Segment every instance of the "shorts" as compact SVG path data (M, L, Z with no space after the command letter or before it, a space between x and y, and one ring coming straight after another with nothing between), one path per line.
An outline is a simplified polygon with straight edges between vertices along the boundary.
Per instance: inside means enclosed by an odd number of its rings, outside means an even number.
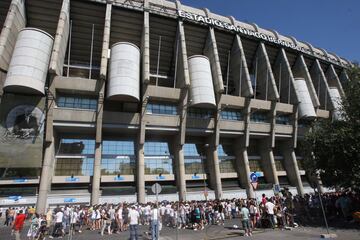
M245 230L251 229L250 228L249 220L242 220L242 225Z

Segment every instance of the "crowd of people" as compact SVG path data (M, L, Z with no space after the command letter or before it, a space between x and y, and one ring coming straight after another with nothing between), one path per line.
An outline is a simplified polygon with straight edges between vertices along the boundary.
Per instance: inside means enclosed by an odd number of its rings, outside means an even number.
M293 196L290 192L286 191L279 195L268 197L263 194L259 200L251 199L242 199L220 200L173 202L165 201L158 203L150 203L142 204L130 203L108 204L89 206L78 206L74 205L58 206L53 209L49 209L45 215L36 214L34 208L16 208L1 209L1 214L5 215L4 224L12 227L16 239L20 240L20 233L23 227L25 219L29 219L30 226L27 230L27 236L29 240L36 239L41 239L47 235L51 238L61 238L68 234L73 235L80 234L85 230L97 232L102 235L107 234L109 235L129 231L131 240L138 239L138 225L149 226L148 236L152 239L158 239L160 231L165 227L183 229L192 229L196 231L201 231L208 225L224 225L226 221L233 219L232 223L238 223L245 232L245 236L251 236L254 229L259 228L277 228L296 227L298 221L306 223L311 218L315 217L321 208L319 195L307 194L303 197ZM352 193L335 193L322 194L322 201L327 216L348 221L355 221L356 214L360 209L360 198L358 194ZM233 224L233 228L238 228L237 224Z

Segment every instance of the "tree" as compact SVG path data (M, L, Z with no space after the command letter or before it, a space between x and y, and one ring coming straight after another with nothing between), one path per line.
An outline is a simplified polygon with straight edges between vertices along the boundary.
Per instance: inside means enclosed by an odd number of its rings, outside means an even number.
M302 147L305 153L304 160L307 171L311 174L319 173L324 185L328 187L342 187L346 188L350 187L354 189L359 188L360 184L360 70L359 65L355 63L353 67L347 71L350 80L343 84L345 96L342 100L341 114L342 118L338 120L322 119L314 122L305 137Z

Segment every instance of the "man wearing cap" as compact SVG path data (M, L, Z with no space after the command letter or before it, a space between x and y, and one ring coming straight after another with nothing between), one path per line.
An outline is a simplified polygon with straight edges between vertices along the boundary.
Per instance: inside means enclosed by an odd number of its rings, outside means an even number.
M129 212L128 217L130 221L130 240L138 240L138 230L139 216L140 218L139 212L135 209L135 205L134 204L131 208L131 210Z

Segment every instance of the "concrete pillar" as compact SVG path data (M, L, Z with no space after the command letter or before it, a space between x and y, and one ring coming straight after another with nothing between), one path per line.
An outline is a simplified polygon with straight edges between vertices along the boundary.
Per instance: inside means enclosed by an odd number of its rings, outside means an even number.
M215 192L215 198L218 199L222 199L222 187L220 171L218 156L217 147L215 146L209 146L207 149L207 160L209 171L208 177L210 178L210 183Z
M183 145L177 144L175 148L175 152L176 168L177 169L176 174L176 181L179 194L179 200L182 201L186 201L186 188L185 169L184 160Z
M250 198L255 198L254 190L251 184L250 179L250 172L251 174L249 163L247 151L247 147L240 147L236 152L237 171L239 176L242 187L246 188L247 197Z
M39 193L36 206L36 213L43 214L46 210L48 193L51 188L52 177L54 172L55 164L55 140L53 126L53 110L55 103L55 97L56 91L53 82L54 76L50 74L49 79L50 79L49 84L49 89L46 95L47 100L46 105L46 121L45 140L44 138L45 146L44 157L41 174L39 186Z
M53 137L51 142L46 143L43 165L42 164L42 169L40 181L39 192L36 205L36 212L40 214L42 214L46 213L47 201L48 193L50 189L53 172L53 168L55 160L54 152L55 154L54 145L54 137Z
M105 22L104 27L103 43L101 56L100 73L100 78L104 80L106 80L108 65L108 56L110 40L111 26L112 5L113 4L108 3L106 6Z
M96 124L96 137L94 165L94 169L92 181L92 185L91 202L93 205L99 203L99 199L101 194L100 188L101 182L101 171L102 149L102 133L103 113L103 109L105 86L105 81L107 74L107 55L109 47L110 37L111 14L112 6L111 4L107 4L106 7L105 21L104 30L102 51L101 58L100 79L98 80L99 90L98 105L97 109Z
M284 103L293 104L297 104L299 101L298 93L295 89L295 82L294 78L285 50L281 48L277 58L274 65L274 77L278 87L278 91L280 98L280 102Z
M294 149L292 149L291 154L291 160L294 170L294 178L297 189L299 195L303 196L304 194L304 190L303 185L301 179L301 174L300 176L297 160L296 155Z
M2 30L1 28L0 41L0 69L7 71L11 60L12 55L15 45L15 41L17 38L19 32L22 28L26 27L26 18L25 1L16 0L12 0Z
M279 101L279 94L277 88L270 61L264 43L261 42L258 47L253 62L253 66L256 66L254 70L255 70L254 74L256 75L256 82L257 80L256 88L258 93L254 92L255 98L270 101L268 100Z
M208 57L210 62L213 79L214 88L216 93L221 93L224 91L223 78L222 76L220 63L215 35L213 27L209 27L209 30L207 38L204 49L204 55Z
M268 157L271 173L270 171L271 175L270 175L273 180L271 181L275 184L279 184L279 182L276 168L275 161L273 153L273 149L271 148L269 148L267 153L264 154L267 154L269 158Z
M291 147L291 143L286 142L281 145L281 150L283 154L284 157L283 162L284 167L291 184L296 186L299 195L303 196L304 194L304 190L300 175L298 166L295 152L293 148Z
M141 42L142 62L142 71L141 76L142 74L142 80L144 84L148 84L150 81L150 35L149 14L149 0L144 0L144 18L142 34Z
M91 202L92 205L99 204L99 198L101 193L100 190L101 170L101 160L102 148L102 144L101 142L97 142L95 146L95 152L94 165L94 169L92 181L92 185Z
M271 105L271 111L270 109L271 114L270 127L271 125L270 137L268 137L262 140L260 146L260 152L262 164L263 169L266 180L274 184L279 184L279 179L277 174L273 149L275 146L275 137L276 115L276 102L272 100Z
M312 66L310 70L310 75L316 90L319 101L322 109L328 110L332 110L334 107L330 97L329 88L329 86L324 72L318 59L315 59L315 61Z
M138 203L145 203L145 171L144 148L144 144L139 143L137 147L137 171L137 199Z
M236 165L238 174L242 187L246 189L247 196L250 198L255 198L254 190L250 182L250 169L248 157L247 148L249 146L250 134L250 127L249 129L250 122L250 118L251 110L250 105L251 101L248 97L245 102L244 115L244 122L245 126L244 131L244 136L239 138L234 146L234 151L236 155Z
M180 95L181 102L179 106L181 110L180 125L180 130L176 144L177 144L175 155L176 159L177 169L176 173L177 175L177 185L179 193L179 201L186 201L186 186L184 157L183 146L185 144L187 115L188 101L190 81L189 72L188 68L187 53L184 28L182 20L179 17L178 22L177 35L179 51L178 52L178 65L177 72L176 87L181 87L181 97ZM181 3L177 0L176 3L177 10L181 10Z
M260 146L261 163L264 174L267 181L267 182L275 184L279 184L274 157L272 147L270 147L266 140L265 141L261 141Z
M259 147L261 158L261 163L264 174L267 181L267 182L275 184L279 184L275 162L275 161L273 153L273 149L275 145L275 137L276 115L276 102L272 100L271 107L271 111L270 109L271 114L270 117L271 117L270 121L271 129L270 136L263 139L258 142L260 142Z
M234 81L237 86L237 90L238 96L249 97L251 98L253 95L253 90L249 72L242 43L239 35L236 35L234 41L231 51L232 50L230 64L231 62L231 68L233 72L232 74L233 74ZM236 26L236 21L234 17L230 16L229 18L232 24Z
M66 54L67 46L70 31L70 0L63 0L62 6L59 18L56 32L54 41L52 53L49 65L49 71L54 74L61 76L63 75L63 71L64 59Z
M343 88L340 81L339 77L336 72L334 67L331 63L327 70L325 74L328 82L329 84L330 85L334 87L335 86L338 90L341 96L342 97L346 96L345 95Z

